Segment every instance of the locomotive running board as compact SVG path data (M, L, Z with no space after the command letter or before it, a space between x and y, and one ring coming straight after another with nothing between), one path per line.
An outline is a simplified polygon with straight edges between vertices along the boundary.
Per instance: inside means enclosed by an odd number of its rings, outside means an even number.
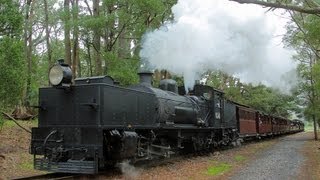
M73 173L90 174L94 174L98 172L97 167L95 161L82 161L70 160L66 162L53 162L43 158L35 158L34 161L34 168L38 170L43 170L53 172Z

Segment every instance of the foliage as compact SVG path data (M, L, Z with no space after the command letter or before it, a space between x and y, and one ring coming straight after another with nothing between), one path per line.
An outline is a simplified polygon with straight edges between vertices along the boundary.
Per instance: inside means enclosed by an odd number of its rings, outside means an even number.
M10 0L0 0L1 7L0 10L0 36L9 36L11 37L20 36L22 31L22 27L21 24L23 23L23 19L19 11L19 5L16 1Z
M115 54L109 53L105 54L106 58L107 68L108 66L107 72L104 74L107 74L114 78L116 81L120 82L120 85L128 86L129 85L134 84L138 82L138 77L137 75L139 67L139 63L138 59L120 59L115 56Z
M1 68L0 75L1 79L0 84L1 89L0 90L0 105L12 106L20 102L23 95L23 91L25 82L25 62L23 58L23 51L22 53L23 46L22 42L19 40L7 37L3 37L0 41L0 70Z
M0 12L0 75L1 79L0 84L0 109L6 109L11 106L18 103L22 97L24 82L24 75L25 64L22 57L23 49L23 45L19 38L22 32L22 25L23 21L22 16L19 11L19 5L16 1L6 0L0 0L1 5Z

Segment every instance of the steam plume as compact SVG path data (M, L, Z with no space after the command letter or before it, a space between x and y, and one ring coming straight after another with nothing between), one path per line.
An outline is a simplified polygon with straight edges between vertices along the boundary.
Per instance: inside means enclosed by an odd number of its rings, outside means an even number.
M275 44L273 40L274 28L268 24L264 12L256 6L239 5L235 3L224 0L178 0L178 3L172 7L174 18L173 22L169 22L158 29L144 34L142 48L140 55L141 59L147 64L153 68L166 69L179 75L183 75L185 85L188 89L193 87L195 79L199 79L201 74L208 70L219 70L238 77L245 82L260 83L280 88L288 87L288 79L284 80L285 73L293 73L293 75L287 76L293 81L294 73L294 65L291 60L292 52L284 49L283 47ZM245 11L252 10L252 14L245 13Z

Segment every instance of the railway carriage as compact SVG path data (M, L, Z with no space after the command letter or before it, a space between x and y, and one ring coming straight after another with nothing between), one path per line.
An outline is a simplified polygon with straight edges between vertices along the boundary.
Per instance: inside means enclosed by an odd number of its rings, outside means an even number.
M239 131L240 137L246 138L251 137L256 137L258 136L257 125L256 114L256 110L255 110L251 108L239 105L237 107L237 120L239 123Z

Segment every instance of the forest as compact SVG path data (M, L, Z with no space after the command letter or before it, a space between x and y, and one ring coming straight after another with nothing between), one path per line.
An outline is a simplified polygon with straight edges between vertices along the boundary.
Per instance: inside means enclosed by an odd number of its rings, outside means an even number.
M66 63L70 64L75 78L92 76L109 75L119 82L121 86L127 86L138 82L137 72L140 66L139 54L143 37L146 32L154 30L173 19L171 7L176 4L176 0L75 0L0 0L0 91L0 112L10 113L20 108L31 113L35 111L30 107L38 104L38 88L49 86L48 75L48 70L59 59L64 59ZM289 93L285 93L280 89L275 89L261 84L255 85L248 83L244 83L238 78L220 71L208 71L202 76L206 77L206 84L224 91L227 98L260 110L264 112L290 118L297 118L320 124L320 15L320 2L316 0L294 1L249 1L234 0L241 3L253 3L267 7L265 11L272 11L276 8L286 9L290 15L290 20L286 26L287 32L283 37L283 42L286 47L295 49L297 53L292 59L298 64L297 71L299 76L297 86ZM163 69L156 69L154 79L154 84L158 83L162 77L172 77L182 84L182 77L176 76Z

